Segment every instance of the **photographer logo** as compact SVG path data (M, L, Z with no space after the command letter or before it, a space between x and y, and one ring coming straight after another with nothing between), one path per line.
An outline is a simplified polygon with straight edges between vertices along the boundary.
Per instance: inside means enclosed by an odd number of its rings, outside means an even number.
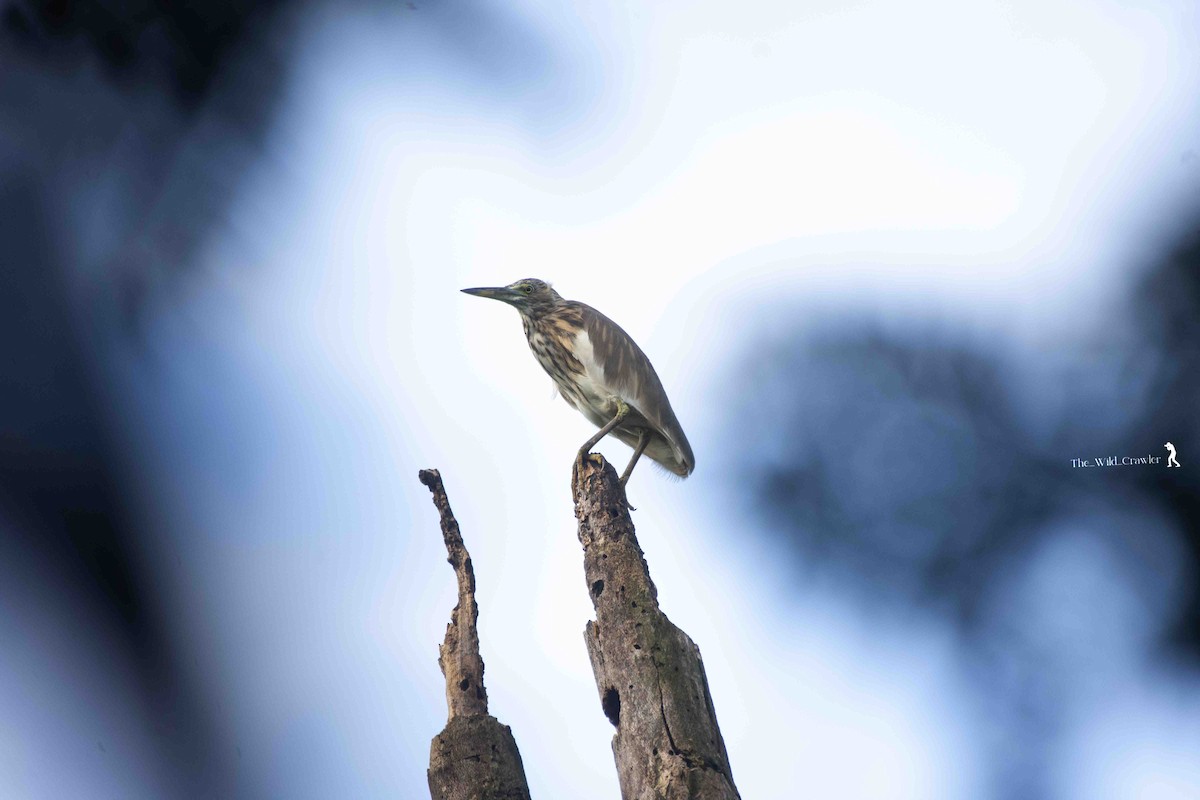
M1164 457L1148 454L1144 456L1119 456L1113 455L1090 458L1072 458L1070 460L1072 468L1124 467L1158 465L1164 462ZM1177 449L1173 443L1167 442L1164 446L1167 450L1167 455L1165 461L1167 467L1182 467L1177 458Z
M1163 446L1168 450L1167 467L1181 467L1177 459L1177 452L1175 446L1169 441Z

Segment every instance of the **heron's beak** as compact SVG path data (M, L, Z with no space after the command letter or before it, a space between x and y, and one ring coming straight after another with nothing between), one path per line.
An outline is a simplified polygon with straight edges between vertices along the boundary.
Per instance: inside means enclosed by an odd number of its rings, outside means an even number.
M516 299L523 296L514 290L506 287L485 287L483 288L471 288L460 290L463 292L471 295L499 300L510 304Z

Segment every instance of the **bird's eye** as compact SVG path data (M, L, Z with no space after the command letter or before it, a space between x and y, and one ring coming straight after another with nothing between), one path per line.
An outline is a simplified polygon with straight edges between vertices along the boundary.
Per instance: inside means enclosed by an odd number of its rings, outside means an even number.
M532 294L533 288L530 284L525 284L519 289L525 294Z

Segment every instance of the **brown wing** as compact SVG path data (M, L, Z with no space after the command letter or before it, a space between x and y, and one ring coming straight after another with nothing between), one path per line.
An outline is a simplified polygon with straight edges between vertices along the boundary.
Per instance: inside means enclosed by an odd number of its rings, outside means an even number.
M618 392L641 414L670 447L670 460L665 448L652 445L647 448L646 455L661 463L673 472L686 477L694 468L694 457L689 443L674 413L661 382L648 358L630 336L617 324L595 309L581 303L571 303L578 306L596 364L603 370L605 383Z

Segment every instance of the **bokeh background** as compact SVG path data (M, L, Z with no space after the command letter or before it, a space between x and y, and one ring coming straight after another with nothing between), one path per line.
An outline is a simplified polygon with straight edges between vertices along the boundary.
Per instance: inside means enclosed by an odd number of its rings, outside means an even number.
M683 483L641 466L630 487L636 522L665 610L701 647L737 784L745 798L1194 798L1200 795L1200 109L1200 8L1188 0L748 3L434 2L0 1L0 795L7 797L423 798L429 743L446 714L436 652L455 594L420 467L440 468L475 562L491 711L514 729L535 798L616 798L610 739L581 641L589 609L569 494L569 463L590 426L558 399L526 348L515 311L456 291L538 276L617 319L653 358L697 454L698 471ZM1106 456L1160 459L1152 465L1074 467ZM1181 469L1165 468L1166 441L1177 445ZM608 441L600 449L622 464L629 449Z

